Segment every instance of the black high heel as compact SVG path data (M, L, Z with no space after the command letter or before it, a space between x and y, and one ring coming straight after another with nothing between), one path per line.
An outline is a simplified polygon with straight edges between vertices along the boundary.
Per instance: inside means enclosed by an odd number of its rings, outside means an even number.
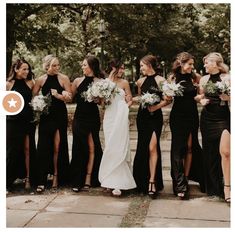
M230 196L228 197L225 196L225 197L224 201L229 204L230 204L231 200L231 197ZM231 186L229 185L224 185L224 188L229 188L230 190Z
M53 175L53 179L52 190L53 192L57 191L58 187L58 179L57 175Z
M83 190L88 191L89 191L89 190L91 187L91 185L87 183L86 182L83 188ZM91 179L91 173L87 173L86 176L86 181L88 176L90 180L89 181L90 183Z
M148 191L148 196L152 198L152 199L156 199L157 195L157 193L156 189L155 182L149 182L149 186L150 184L149 188L150 187ZM154 185L155 187L155 191L153 189Z
M25 178L25 190L27 191L31 189L30 180L28 176Z

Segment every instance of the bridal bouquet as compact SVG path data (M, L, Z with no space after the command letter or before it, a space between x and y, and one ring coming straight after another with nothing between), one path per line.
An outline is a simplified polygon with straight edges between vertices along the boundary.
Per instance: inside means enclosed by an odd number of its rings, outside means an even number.
M45 95L47 96L39 95L35 96L31 101L29 104L30 104L33 110L34 117L34 121L33 122L39 123L40 119L40 116L43 114L47 115L49 112L49 108L51 104L52 99L50 94Z
M104 99L104 103L105 105L109 105L110 104L112 99L119 91L116 84L113 82L109 80L105 79L106 80L103 80L92 83L88 86L88 90L82 93L81 95L86 101L91 102L97 99L97 98Z
M172 97L177 96L183 96L183 91L184 87L181 84L182 81L176 84L175 82L170 82L170 83L166 81L161 85L161 89L163 93L163 95Z
M159 103L161 99L160 98L159 96L153 93L145 92L147 93L143 93L145 94L141 95L140 99L140 103L142 108L146 108L146 107L154 105L155 103Z

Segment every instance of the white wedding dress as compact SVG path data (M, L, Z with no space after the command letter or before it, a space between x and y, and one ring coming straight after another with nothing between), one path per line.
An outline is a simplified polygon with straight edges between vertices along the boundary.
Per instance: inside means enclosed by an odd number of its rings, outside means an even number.
M105 146L100 166L99 173L99 179L102 187L126 190L135 188L136 186L131 170L130 142L129 141L129 119L128 121L129 110L128 106L125 100L125 91L119 87L119 93L112 99L112 104L107 107L105 111L104 117L103 126L105 141Z

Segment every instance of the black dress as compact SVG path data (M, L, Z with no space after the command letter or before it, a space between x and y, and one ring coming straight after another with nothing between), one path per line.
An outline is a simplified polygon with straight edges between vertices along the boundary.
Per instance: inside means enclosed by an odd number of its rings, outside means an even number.
M219 150L221 135L224 130L228 130L230 133L230 112L227 101L225 105L221 105L221 101L218 95L210 95L205 93L206 98L210 99L209 105L204 106L201 115L200 127L201 129L202 137L203 153L205 165L205 181L206 193L209 195L214 195L223 197L224 192L223 191L223 177L221 163L221 158ZM212 81L214 83L218 81L221 81L220 77L220 73L211 75L208 81Z
M184 88L183 92L183 96L175 96L174 101L170 115L170 127L172 135L171 150L171 175L173 182L173 190L175 194L188 191L188 182L187 178L200 183L201 191L204 192L203 163L202 150L198 140L199 118L198 113L197 104L194 98L197 94L197 87L194 86L192 80L192 74L184 74L178 73L176 76L176 83L182 82L181 84ZM188 140L190 133L192 136L192 161L189 176L185 179L184 172L184 168L183 161L188 152Z
M51 105L49 108L49 114L45 115L41 115L39 126L39 130L37 151L38 165L39 181L38 185L45 185L47 180L47 175L55 173L54 172L53 158L54 154L54 139L56 131L59 130L60 140L57 165L58 171L58 184L63 185L67 183L68 179L69 157L68 150L67 127L68 119L67 114L67 110L66 106L64 102L58 99L51 95L52 99ZM46 80L44 84L41 89L44 96L51 93L51 89L56 89L60 95L64 89L59 83L57 75L48 75Z
M93 82L93 77L85 76L84 80L81 83L77 89L76 100L77 105L73 121L73 137L72 154L72 158L70 166L71 176L71 183L73 187L83 187L85 183L85 180L87 172L87 166L89 158L88 136L91 132L95 147L95 154L93 167L91 175L91 186L96 187L101 185L98 179L98 173L101 160L102 156L102 150L99 136L100 124L100 119L99 110L97 104L93 102L88 103L85 99L81 97L81 93L87 90L89 84Z
M162 167L161 157L160 142L160 138L162 130L163 122L163 117L161 108L151 113L149 112L147 108L142 108L140 105L137 116L137 121L138 137L136 154L134 159L133 170L133 175L136 182L138 192L148 193L149 180L150 176L149 161L149 144L153 133L156 133L157 141L157 151L158 157L156 171L155 181L155 185L158 191L163 190ZM156 89L158 86L155 80L156 74L151 76L147 76L141 87L141 94L148 92L150 93L154 92L161 97L163 93L156 91L152 91L152 87Z
M7 154L7 188L11 188L13 183L16 178L25 178L26 176L25 158L24 147L25 139L28 134L29 138L30 159L29 172L30 176L30 181L31 185L34 185L36 180L35 165L36 148L35 145L35 123L33 123L33 112L31 107L29 104L32 98L32 90L28 86L24 80L15 79L15 81L11 91L15 91L20 93L23 98L25 103L22 111L18 115L7 116L7 142L6 146Z

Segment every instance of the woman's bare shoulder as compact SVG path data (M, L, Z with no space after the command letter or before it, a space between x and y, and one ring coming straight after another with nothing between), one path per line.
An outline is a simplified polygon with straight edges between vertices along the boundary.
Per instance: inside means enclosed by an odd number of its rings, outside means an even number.
M9 91L10 91L14 84L15 80L10 80L12 81L7 81L6 84L6 90Z
M86 77L77 77L73 82L74 85L78 87L82 82L85 78Z

